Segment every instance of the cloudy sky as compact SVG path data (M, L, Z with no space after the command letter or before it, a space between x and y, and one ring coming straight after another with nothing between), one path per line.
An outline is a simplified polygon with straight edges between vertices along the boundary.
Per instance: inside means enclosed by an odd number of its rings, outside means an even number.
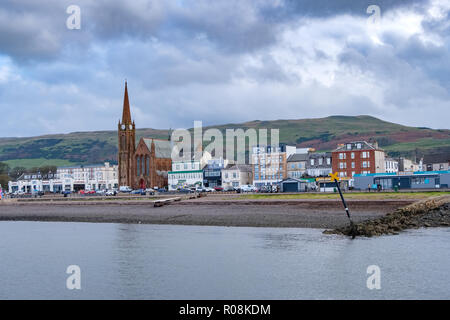
M176 0L172 1L130 0L1 0L0 7L0 136L23 136L96 130L115 130L122 108L124 80L128 80L132 115L138 127L166 128L192 127L195 119L208 125L255 120L312 118L332 115L353 115L368 114L390 121L408 125L450 129L450 0L411 1L403 0L328 0ZM67 8L71 5L80 6L81 29L67 29ZM376 10L367 13L368 5L378 5L381 15L377 20Z

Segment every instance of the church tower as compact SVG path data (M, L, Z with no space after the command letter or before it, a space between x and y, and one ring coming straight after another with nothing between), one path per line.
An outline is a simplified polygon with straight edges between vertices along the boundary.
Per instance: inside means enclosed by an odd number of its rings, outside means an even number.
M125 88L123 108L122 121L118 123L118 159L119 181L119 186L127 186L134 187L134 170L135 136L135 123L131 119L131 115L126 80L125 82Z

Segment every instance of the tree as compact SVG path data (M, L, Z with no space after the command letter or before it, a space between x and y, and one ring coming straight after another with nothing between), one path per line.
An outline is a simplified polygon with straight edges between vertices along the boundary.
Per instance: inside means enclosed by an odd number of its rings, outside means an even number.
M46 175L51 172L56 174L57 168L56 166L46 165L48 166L43 166L39 168L39 170L42 175Z
M8 183L11 179L10 178L7 174L0 174L0 185L2 188L3 189L7 190L8 188Z
M26 172L26 168L24 167L14 167L10 172L9 174L11 178L11 179L15 180L21 176L22 174Z
M8 174L9 170L10 169L8 164L1 162L0 163L0 175L4 174Z

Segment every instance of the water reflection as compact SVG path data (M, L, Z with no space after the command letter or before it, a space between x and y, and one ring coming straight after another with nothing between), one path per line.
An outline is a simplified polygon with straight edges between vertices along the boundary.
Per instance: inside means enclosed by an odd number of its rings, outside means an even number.
M345 237L324 235L320 229L244 228L119 224L0 222L0 233L2 237L0 248L0 298L40 298L91 299L95 298L164 299L292 299L403 298L410 299L431 298L450 299L450 286L447 275L450 264L450 229L434 229L413 231L396 236L351 240ZM82 290L78 292L65 290L65 267L73 263L81 265L83 280ZM381 267L382 273L382 290L368 290L366 286L366 268L373 263Z

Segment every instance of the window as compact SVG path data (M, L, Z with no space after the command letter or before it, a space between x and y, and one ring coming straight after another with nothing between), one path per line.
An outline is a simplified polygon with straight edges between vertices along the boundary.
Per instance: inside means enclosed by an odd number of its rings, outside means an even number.
M351 154L351 159L355 159L355 154L353 151Z
M367 168L367 162L365 161L363 161L362 166L363 168Z
M358 143L357 145L357 149L361 149L362 147L361 143Z
M347 144L347 150L351 150L352 146L351 144Z
M355 168L355 162L352 162L352 168Z
M327 158L327 165L331 165L331 158Z
M323 158L319 158L319 165L322 165L323 163Z
M140 174L140 165L141 167L140 161L140 157L135 158L137 159L136 163L137 162L136 172L137 170L136 175L139 176Z
M314 159L310 159L310 163L312 167L313 165L314 167L315 161Z

